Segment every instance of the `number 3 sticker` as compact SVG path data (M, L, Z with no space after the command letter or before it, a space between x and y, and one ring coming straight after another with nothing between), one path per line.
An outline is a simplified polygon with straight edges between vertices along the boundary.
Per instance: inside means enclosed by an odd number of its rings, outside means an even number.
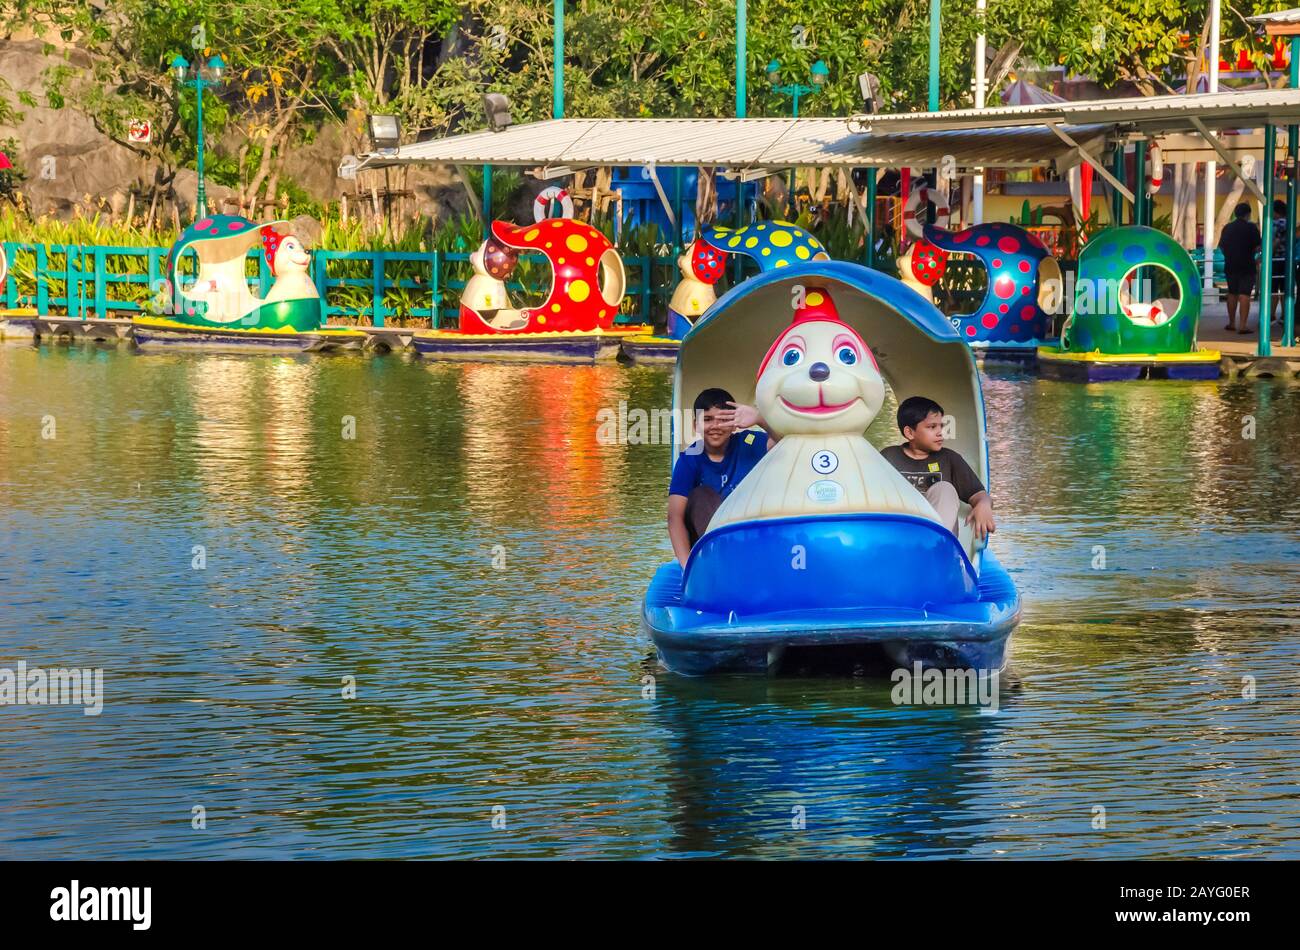
M830 474L836 470L838 466L838 457L834 452L827 450L821 450L814 453L811 463L815 472L822 475Z

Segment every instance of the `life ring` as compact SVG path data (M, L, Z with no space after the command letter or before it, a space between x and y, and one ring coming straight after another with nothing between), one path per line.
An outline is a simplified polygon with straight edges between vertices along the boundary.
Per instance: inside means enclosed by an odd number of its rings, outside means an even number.
M561 207L561 218L572 218L574 214L574 207L572 199L566 189L557 185L552 185L544 189L538 194L534 204L534 216L535 222L541 222L549 217L549 207L552 202L558 202Z
M1153 143L1148 153L1147 178L1147 193L1154 196L1160 188L1163 178L1163 163L1159 147Z
M3 244L0 244L0 292L2 292L4 288L4 282L6 278L7 270L7 263Z
M945 229L949 222L951 212L941 198L931 197L929 188L923 181L912 188L904 206L903 220L908 235L914 239L920 239L924 237L925 214L929 201L934 200L936 207L935 226Z

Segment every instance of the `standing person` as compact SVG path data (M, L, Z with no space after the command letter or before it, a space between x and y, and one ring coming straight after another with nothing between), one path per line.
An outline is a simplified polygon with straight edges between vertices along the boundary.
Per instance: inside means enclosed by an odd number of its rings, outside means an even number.
M1227 285L1227 310L1228 322L1225 329L1230 331L1236 329L1238 310L1240 313L1240 334L1249 333L1249 317L1251 296L1257 278L1255 254L1262 244L1259 228L1250 220L1250 205L1242 201L1234 210L1234 220L1223 228L1218 246L1223 253L1225 274Z
M1272 259L1271 282L1272 286L1272 301L1270 305L1271 323L1280 323L1279 307L1283 301L1286 277L1287 207L1285 201L1275 200L1273 204Z

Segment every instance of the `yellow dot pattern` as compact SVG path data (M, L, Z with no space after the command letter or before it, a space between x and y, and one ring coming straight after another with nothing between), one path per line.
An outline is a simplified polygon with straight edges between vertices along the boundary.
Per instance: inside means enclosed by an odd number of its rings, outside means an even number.
M809 307L816 307L821 305L824 301L824 297L819 293L814 291L806 294L805 299L805 305Z
M528 231L524 236L524 240L530 242L536 239L540 233L539 229L535 228Z
M588 239L580 235L574 234L568 237L565 242L567 248L574 253L580 253L586 250L588 246Z
M578 303L585 301L590 296L590 286L586 281L580 279L572 281L569 285L567 291L569 298Z
M770 221L762 223L754 223L738 229L716 226L709 231L704 240L720 250L734 250L754 257L760 261L762 270L813 260L830 260L822 244L808 232L788 222Z

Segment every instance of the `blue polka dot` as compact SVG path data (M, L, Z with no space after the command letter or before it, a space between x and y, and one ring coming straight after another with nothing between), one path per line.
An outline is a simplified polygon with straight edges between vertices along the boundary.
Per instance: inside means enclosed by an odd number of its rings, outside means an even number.
M1118 318L1112 314L1108 314L1102 316L1099 322L1102 330L1109 332L1116 332L1119 328Z
M1146 256L1145 248L1138 244L1134 244L1126 247L1123 251L1122 256L1125 261L1131 264L1135 264L1143 262Z
M1115 253L1117 249L1117 245L1113 243L1107 243L1100 246L1099 253L1104 256L1109 256Z

